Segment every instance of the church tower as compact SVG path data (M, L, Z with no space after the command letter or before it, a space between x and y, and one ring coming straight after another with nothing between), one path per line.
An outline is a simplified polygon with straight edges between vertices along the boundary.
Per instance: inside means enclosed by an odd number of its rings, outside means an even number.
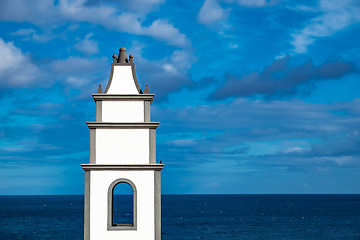
M127 56L126 50L123 46L119 52L119 56L114 55L109 81L104 92L99 84L98 93L92 95L96 105L96 122L86 122L90 132L90 163L81 165L85 173L84 235L84 240L161 240L161 171L164 165L156 162L156 129L160 123L150 121L150 107L155 94L150 94L147 84L143 93L140 88L136 77L133 56Z

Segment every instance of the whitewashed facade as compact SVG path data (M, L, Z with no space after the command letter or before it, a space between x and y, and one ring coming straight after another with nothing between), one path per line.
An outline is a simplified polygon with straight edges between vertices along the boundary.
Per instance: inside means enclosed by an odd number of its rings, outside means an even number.
M128 59L125 48L120 48L118 59L114 54L111 69L110 79L103 94L100 86L97 94L92 94L96 105L96 122L87 122L90 132L90 163L81 165L85 172L85 195L84 240L110 240L114 239L135 240L161 240L161 181L160 173L164 165L156 162L156 129L160 123L150 121L150 107L155 94L149 94L147 86L143 93L140 88L136 77L132 54ZM119 183L125 183L132 187L133 195L133 221L129 224L113 224L113 190Z

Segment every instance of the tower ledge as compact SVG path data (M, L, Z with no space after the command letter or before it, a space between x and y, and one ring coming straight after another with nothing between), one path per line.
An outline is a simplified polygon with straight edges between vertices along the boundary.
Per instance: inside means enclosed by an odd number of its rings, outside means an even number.
M130 171L137 170L162 170L164 166L164 164L81 164L83 170L132 170Z
M95 102L99 100L104 101L145 101L149 101L152 103L153 100L155 95L153 94L110 94L94 94L92 95Z
M134 122L128 123L108 122L86 122L87 125L89 129L95 129L103 128L107 129L111 128L118 129L132 129L136 128L151 129L156 129L159 125L161 123L157 122Z

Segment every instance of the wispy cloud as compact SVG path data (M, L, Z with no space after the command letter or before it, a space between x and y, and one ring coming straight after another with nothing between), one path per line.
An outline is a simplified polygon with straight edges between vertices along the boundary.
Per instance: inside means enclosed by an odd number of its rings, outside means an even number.
M360 121L359 100L355 100L351 102L339 102L335 104L310 104L299 100L287 101L254 101L243 99L237 99L231 103L206 106L188 107L173 109L155 109L155 117L164 119L162 126L159 130L159 158L166 159L174 166L180 167L185 162L191 162L192 166L219 160L233 162L240 162L245 166L252 168L258 166L265 168L272 167L300 168L304 171L314 170L318 167L324 166L333 167L360 168L359 156L360 148L360 138L358 122ZM180 163L170 160L179 158L183 159ZM344 114L336 115L340 111Z
M140 79L142 85L149 84L150 91L154 91L157 100L163 101L168 99L168 95L177 91L184 87L192 84L191 79L186 75L189 69L196 59L189 51L181 50L176 50L168 57L155 61L151 61L143 56L143 49L146 46L135 41L128 52L131 53L135 56L134 61L138 70L137 74Z
M104 81L108 76L107 67L108 59L104 57L98 58L76 57L70 57L66 59L57 60L50 62L47 67L50 73L53 73L56 77L57 82L61 82L67 88L75 88L79 90L83 89L84 90L89 91L92 87L94 91L96 85Z
M36 32L34 29L30 28L28 29L20 29L13 33L12 34L12 35L19 36L28 36Z
M294 47L294 53L306 53L309 45L313 44L316 39L322 37L328 37L340 31L345 29L351 25L360 22L360 7L356 1L352 0L337 1L335 0L320 0L318 8L319 15L316 17L310 20L304 28L292 34L293 39L291 43ZM307 11L310 9L301 7L297 10L302 11ZM314 11L313 7L309 11Z
M38 42L45 43L55 38L56 36L55 34L51 33L51 30L48 30L44 33L40 33L40 34L35 30L32 28L28 28L30 29L21 29L17 31L12 33L12 35L17 36L21 36L25 38L22 40L30 41L34 41Z
M240 6L251 7L262 7L271 6L276 4L280 1L276 0L227 0L229 1L233 1L237 2Z
M90 39L93 35L93 33L87 33L83 40L77 42L74 46L75 49L85 54L86 55L91 55L95 54L99 52L98 45L94 40Z
M52 59L45 62L35 62L25 53L11 42L6 42L0 38L0 58L4 60L0 62L0 87L5 89L16 88L34 88L43 87L47 88L52 86L57 83L61 83L66 89L81 87L87 91L92 91L91 89L108 78L108 67L106 67L109 60L105 57L99 58L77 57L70 57L66 59Z
M146 13L156 10L158 7L165 3L165 0L134 0L130 1L114 0L86 0L84 4L84 5L89 6L99 6L108 4L112 4L113 7L124 9L128 11Z

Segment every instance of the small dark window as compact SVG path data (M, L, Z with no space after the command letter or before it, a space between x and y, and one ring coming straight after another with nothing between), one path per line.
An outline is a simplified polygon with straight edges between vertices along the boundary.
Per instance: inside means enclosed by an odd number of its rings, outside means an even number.
M113 191L112 212L113 216L112 223L113 226L124 225L133 225L133 190L131 186L127 183L123 182L120 182L114 186Z
M120 178L111 183L109 187L108 194L108 230L137 230L137 191L135 186L133 182L128 179Z

